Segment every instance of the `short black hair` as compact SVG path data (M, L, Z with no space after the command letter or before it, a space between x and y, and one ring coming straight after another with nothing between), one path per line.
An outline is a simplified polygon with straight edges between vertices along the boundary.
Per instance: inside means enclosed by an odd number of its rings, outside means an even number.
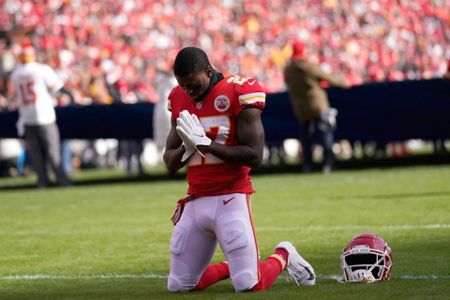
M175 59L173 68L175 76L185 76L198 73L206 69L210 64L207 54L203 50L199 48L193 47L186 47L179 51Z

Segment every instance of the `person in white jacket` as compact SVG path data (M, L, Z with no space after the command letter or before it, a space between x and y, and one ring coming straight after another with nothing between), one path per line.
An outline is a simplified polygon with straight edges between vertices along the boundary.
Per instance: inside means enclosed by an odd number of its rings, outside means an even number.
M19 136L24 138L26 146L29 151L33 168L37 174L38 180L37 184L39 188L44 188L50 185L50 181L47 171L47 165L50 165L55 175L57 186L68 186L70 183L62 165L60 146L60 141L59 130L56 123L56 115L54 107L56 103L55 95L62 91L69 92L64 87L64 83L50 66L43 64L37 62L35 50L30 43L24 43L21 50L20 57L21 64L18 65L11 74L11 80L14 90L14 97L17 102L17 106L19 111L19 117L17 125Z

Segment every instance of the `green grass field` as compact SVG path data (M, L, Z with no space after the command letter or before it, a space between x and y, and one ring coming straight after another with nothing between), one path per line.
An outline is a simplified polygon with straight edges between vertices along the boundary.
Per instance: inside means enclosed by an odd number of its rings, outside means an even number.
M228 279L202 292L172 295L165 289L169 258L168 245L172 226L170 220L175 201L186 192L186 184L183 180L136 182L125 182L112 184L78 185L69 188L41 190L9 188L32 180L22 178L0 179L0 299L261 299L450 299L450 165L441 166L339 171L326 176L321 174L275 174L254 176L253 181L257 192L253 198L253 211L262 258L269 255L280 240L291 240L300 252L314 267L318 276L317 286L311 287L297 287L284 273L268 292L235 294ZM344 245L352 236L365 231L377 233L389 242L394 254L393 276L391 281L373 284L338 284L335 279L339 272L339 256ZM76 180L96 178L96 172L77 175ZM213 261L222 260L220 249Z

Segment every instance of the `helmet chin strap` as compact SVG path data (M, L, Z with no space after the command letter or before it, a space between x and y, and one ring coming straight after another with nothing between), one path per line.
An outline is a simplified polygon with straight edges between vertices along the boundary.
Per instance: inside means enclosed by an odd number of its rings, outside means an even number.
M367 283L371 283L376 281L371 271L370 270L358 269L359 270L352 271L352 272L349 277L350 281Z

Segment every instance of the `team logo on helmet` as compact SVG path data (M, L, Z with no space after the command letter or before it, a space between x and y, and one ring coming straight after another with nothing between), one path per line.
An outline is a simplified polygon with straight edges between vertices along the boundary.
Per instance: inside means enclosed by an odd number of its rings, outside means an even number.
M222 112L223 112L229 109L230 105L230 101L228 97L224 95L221 95L217 97L216 98L214 101L214 105L217 111Z

